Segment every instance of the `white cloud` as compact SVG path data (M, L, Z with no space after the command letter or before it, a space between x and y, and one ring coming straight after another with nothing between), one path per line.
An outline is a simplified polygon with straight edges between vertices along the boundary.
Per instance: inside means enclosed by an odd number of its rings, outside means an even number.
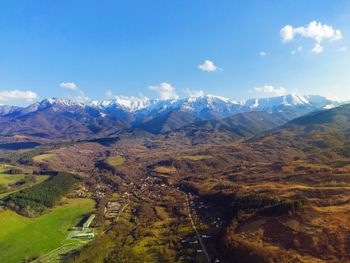
M160 99L175 99L179 98L179 97L176 92L175 88L171 86L171 84L164 82L157 85L153 85L149 86L149 88L152 92L153 91L157 92Z
M265 85L261 87L255 87L254 90L258 92L263 93L273 94L277 96L287 95L287 90L285 88L281 87L279 87L277 88L271 85Z
M1 101L16 100L25 100L29 102L32 101L38 97L38 96L35 92L31 91L10 90L4 90L6 91L0 91L0 99Z
M294 28L292 26L288 25L287 25L280 30L280 34L282 38L282 41L285 43L293 40L294 36Z
M72 100L79 102L86 102L90 100L85 94L83 90L78 87L75 83L71 82L61 82L59 85L59 87L64 88L69 90L74 91L75 94L78 94L76 95L68 95L68 97L71 101Z
M204 92L201 90L194 90L186 89L186 93L187 93L189 97L194 97L192 98L200 97L204 95Z
M263 57L267 55L268 54L264 51L262 51L258 54L261 54L259 55Z
M77 90L78 88L76 84L72 82L62 82L58 85L62 88L64 88L72 90Z
M317 54L322 53L324 48L323 49L323 45L322 47L319 43L316 43L316 44L312 50L312 52Z
M313 39L316 42L312 52L316 53L320 53L323 51L323 47L321 44L323 40L335 41L342 39L342 35L341 31L333 28L332 26L326 25L316 21L311 21L305 28L304 26L298 27L294 27L290 25L286 25L280 30L280 34L283 42L284 43L290 42L294 40L296 36L300 36L300 37Z
M218 67L214 64L215 63L209 60L205 60L203 64L198 65L198 68L203 71L208 72L214 72L219 70L223 70L222 69Z

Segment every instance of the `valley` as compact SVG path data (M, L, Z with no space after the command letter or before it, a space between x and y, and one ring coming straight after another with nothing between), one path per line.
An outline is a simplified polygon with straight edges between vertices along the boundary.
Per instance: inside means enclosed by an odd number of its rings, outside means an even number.
M321 110L287 122L266 112L241 113L221 119L195 122L174 130L151 134L139 128L126 128L105 137L78 139L53 142L51 138L32 149L4 150L0 153L2 184L0 226L6 229L0 237L0 248L7 251L0 260L6 262L173 262L344 262L350 261L348 256L350 172L346 135L350 118L348 104L333 109ZM31 137L6 136L6 142L31 141ZM86 229L82 226L90 216L91 221Z
M177 0L37 1L15 0L0 3L0 263L350 263L350 91L349 86L350 50L350 0L299 0L199 1Z

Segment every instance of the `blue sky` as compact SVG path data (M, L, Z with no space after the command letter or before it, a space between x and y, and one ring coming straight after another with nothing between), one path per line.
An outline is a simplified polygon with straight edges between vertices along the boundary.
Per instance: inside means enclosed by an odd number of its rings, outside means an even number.
M27 0L13 0L0 2L0 103L24 105L36 100L51 97L104 99L115 95L159 97L183 97L189 94L213 94L238 99L272 96L288 93L318 94L350 100L350 2L338 0L299 1L277 0L245 1L147 0L108 1L70 0L51 1Z

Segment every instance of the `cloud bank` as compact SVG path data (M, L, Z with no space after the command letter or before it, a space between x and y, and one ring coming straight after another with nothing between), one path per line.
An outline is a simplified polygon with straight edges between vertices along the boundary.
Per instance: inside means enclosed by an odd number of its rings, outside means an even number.
M285 95L287 94L287 90L285 88L281 87L275 87L271 85L265 85L261 87L255 87L254 90L260 93L272 94L276 96L280 96Z
M5 91L0 91L0 99L1 101L18 100L24 100L29 102L32 101L38 97L38 96L35 92L31 91L12 90L3 90Z
M311 51L317 54L322 53L324 49L321 44L324 40L335 41L342 39L342 35L341 30L335 29L331 26L315 21L311 21L307 26L295 27L291 25L287 25L283 27L280 31L280 35L283 43L287 43L293 41L296 37L307 38L311 39L315 41L315 45Z

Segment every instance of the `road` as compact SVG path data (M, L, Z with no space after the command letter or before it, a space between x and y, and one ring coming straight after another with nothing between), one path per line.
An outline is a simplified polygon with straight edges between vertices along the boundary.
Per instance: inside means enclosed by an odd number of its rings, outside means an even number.
M104 231L104 234L108 233L112 228L112 227L118 223L120 217L125 209L129 206L130 202L130 199L128 199L128 201L122 208L119 212L117 217L116 218L109 228Z
M119 213L116 219L115 220L115 224L117 224L119 219L119 218L125 209L129 206L130 202L130 198L128 201L122 208L119 212Z
M208 263L210 263L210 258L204 243L197 229L193 220L190 208L190 205L188 196L186 193L186 201L188 213L189 218L191 222L192 227L195 232L200 244L205 255L207 259Z

